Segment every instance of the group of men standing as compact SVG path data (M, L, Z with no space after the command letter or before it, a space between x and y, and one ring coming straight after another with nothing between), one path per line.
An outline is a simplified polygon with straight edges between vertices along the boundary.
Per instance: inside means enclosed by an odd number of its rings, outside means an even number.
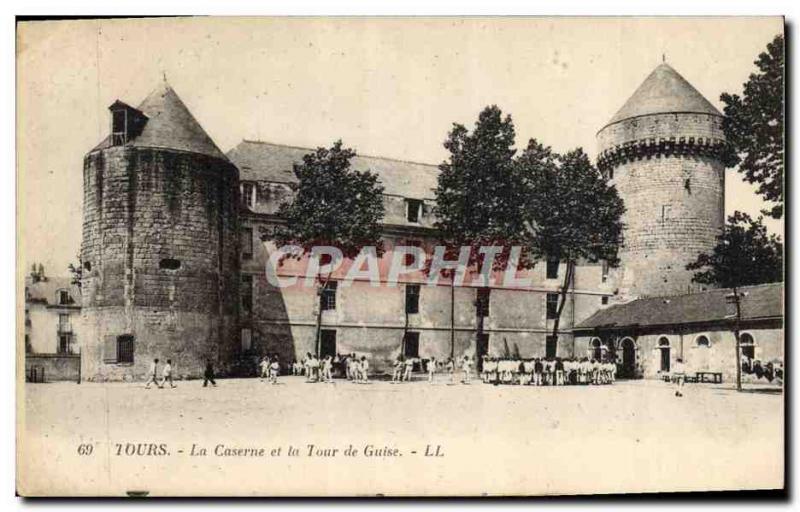
M598 360L562 358L536 358L528 360L491 358L484 356L481 376L484 383L503 384L518 384L540 386L555 386L583 384L610 384L616 380L616 365L611 362L603 362Z

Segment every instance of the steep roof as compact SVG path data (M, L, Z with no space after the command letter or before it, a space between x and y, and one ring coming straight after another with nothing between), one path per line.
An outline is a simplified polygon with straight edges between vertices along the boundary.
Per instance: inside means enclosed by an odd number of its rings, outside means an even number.
M240 169L240 179L244 181L264 181L284 183L295 183L296 178L293 172L293 163L301 163L304 155L315 150L308 148L282 145L265 142L244 140L228 152L228 158ZM369 170L377 174L381 183L384 187L384 193L420 199L433 197L433 190L437 187L438 166L394 159L359 155L351 160L352 167L360 171Z
M656 67L607 124L606 126L627 119L639 116L664 113L702 113L720 116L722 115L710 102L681 75L665 62Z
M137 108L148 117L141 134L129 141L127 145L138 147L148 147L172 149L202 154L226 160L226 156L222 153L169 84L164 80L157 88L150 93ZM93 150L108 148L111 142L110 135Z
M602 327L649 326L719 321L725 319L734 312L733 306L726 303L726 295L731 293L732 289L715 289L697 293L672 296L639 299L625 304L615 305L597 312L577 326L576 329L588 329ZM783 314L783 283L771 283L761 285L742 287L738 291L748 294L741 299L742 319L782 318Z

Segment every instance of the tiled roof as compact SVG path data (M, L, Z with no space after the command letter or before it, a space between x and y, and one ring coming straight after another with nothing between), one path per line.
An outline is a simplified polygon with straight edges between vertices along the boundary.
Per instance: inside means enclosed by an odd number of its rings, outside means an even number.
M57 303L57 291L63 289L69 290L70 294L74 301L73 305L80 305L81 301L81 294L80 287L71 283L72 279L69 277L48 277L35 283L32 278L27 277L25 282L26 296L26 302L34 302L48 304L52 305Z
M609 122L608 125L634 117L653 114L681 112L703 113L721 116L720 112L698 91L684 78L668 64L662 62L642 83Z
M726 295L731 293L732 289L716 289L702 292L682 295L638 299L628 303L612 306L597 312L577 326L576 329L587 329L603 327L648 326L720 321L734 313L734 306L726 303ZM743 287L738 290L747 294L741 300L742 319L779 318L783 316L783 283L771 283L760 285Z
M228 158L240 169L240 179L244 181L264 181L284 183L294 183L296 178L293 172L293 164L302 162L302 157L314 149L274 144L265 142L244 140L228 152ZM433 198L439 171L437 166L401 160L368 156L357 156L351 160L352 167L360 171L369 170L377 174L384 189L384 193L419 199Z
M147 121L140 135L128 141L127 145L135 147L148 147L172 149L202 154L226 160L226 156L218 148L173 89L164 81L160 86L150 93L137 108L147 116ZM94 150L110 147L111 135L97 146Z

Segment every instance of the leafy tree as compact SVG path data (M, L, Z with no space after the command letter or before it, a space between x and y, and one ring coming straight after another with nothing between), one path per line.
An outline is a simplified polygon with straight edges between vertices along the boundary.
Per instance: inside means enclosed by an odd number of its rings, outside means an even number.
M77 257L78 262L77 265L71 263L68 265L68 269L72 276L71 284L81 287L82 276L83 268L81 256L79 253Z
M540 259L557 260L566 264L552 333L557 341L561 315L566 303L568 289L572 286L576 264L582 260L595 261L604 260L614 267L618 264L618 251L623 239L623 225L621 217L625 210L622 199L618 195L615 187L609 185L600 171L592 165L587 155L579 148L560 156L532 138L517 163L525 179L525 189L529 199L524 210L527 216L526 227L531 238L530 247L533 254Z
M307 254L316 246L332 246L341 250L344 258L355 258L364 246L375 246L378 256L383 252L380 223L384 215L383 188L379 183L377 174L367 171L362 172L351 168L350 160L357 155L352 149L344 148L340 139L330 148L317 148L314 152L304 155L302 163L294 164L294 173L297 179L293 200L280 205L278 212L286 224L261 234L263 240L273 239L280 245L298 245ZM320 348L321 301L317 301L316 343L318 356ZM327 276L320 278L317 293L320 297L327 291L331 276L329 272Z
M742 286L782 281L783 277L783 245L778 236L768 234L761 217L755 220L745 213L737 211L730 217L722 232L717 238L717 244L711 253L701 253L695 261L686 266L686 270L700 270L693 275L694 282L719 286L725 288L736 288Z
M493 271L505 268L512 245L522 245L525 233L522 214L525 203L524 184L514 162L515 129L510 115L504 117L498 106L492 105L482 110L471 134L463 125L455 123L444 144L451 156L439 166L440 171L436 191L435 222L440 244L446 248L447 259L457 259L460 247L470 247L468 266L474 270L479 270L484 256L478 250L483 246L499 246L504 250L493 259ZM532 264L524 255L520 260L520 268ZM478 335L482 332L482 315L478 315Z
M759 71L750 75L743 87L743 96L725 93L720 96L725 104L723 126L727 141L726 164L729 168L738 165L748 183L758 183L757 192L767 201L775 203L771 208L761 212L775 218L782 218L783 212L784 137L784 35L778 35L758 57L754 63Z

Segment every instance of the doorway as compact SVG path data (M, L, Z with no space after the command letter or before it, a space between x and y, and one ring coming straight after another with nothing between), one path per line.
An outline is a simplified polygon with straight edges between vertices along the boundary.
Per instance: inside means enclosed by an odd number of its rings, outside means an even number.
M621 347L622 357L618 370L618 378L629 379L635 378L635 370L636 348L633 339L629 338L625 338L620 342Z
M335 357L336 355L336 330L328 330L326 329L321 331L320 352L320 357L324 358L328 356Z
M488 354L489 344L489 333L479 333L476 338L476 367L479 373L483 370L483 357Z

